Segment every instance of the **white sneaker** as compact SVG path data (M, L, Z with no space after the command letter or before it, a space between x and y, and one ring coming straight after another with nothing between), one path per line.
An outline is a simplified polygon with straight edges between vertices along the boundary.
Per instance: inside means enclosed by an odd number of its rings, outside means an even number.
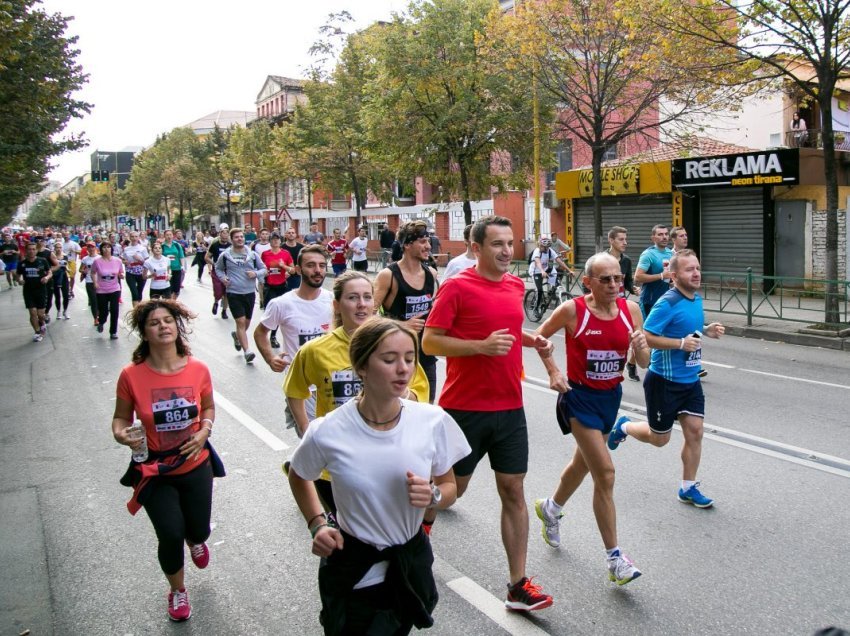
M641 571L636 568L628 557L620 553L613 557L609 557L607 561L609 573L609 580L620 585L624 585L641 576Z
M535 510L538 517L543 523L541 533L546 543L555 548L560 547L560 531L559 526L560 520L563 516L563 512L556 516L552 516L548 511L548 507L549 499L539 499L535 501Z

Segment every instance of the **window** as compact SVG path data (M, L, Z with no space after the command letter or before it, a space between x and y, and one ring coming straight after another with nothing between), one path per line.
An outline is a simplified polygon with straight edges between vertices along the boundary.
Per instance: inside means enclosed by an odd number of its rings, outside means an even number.
M555 175L558 172L564 172L572 169L572 139L568 139L557 142L554 152L554 167L549 170L547 174L547 187L554 187Z
M602 160L603 162L616 160L618 157L617 147L616 144L610 144L606 149L603 155Z

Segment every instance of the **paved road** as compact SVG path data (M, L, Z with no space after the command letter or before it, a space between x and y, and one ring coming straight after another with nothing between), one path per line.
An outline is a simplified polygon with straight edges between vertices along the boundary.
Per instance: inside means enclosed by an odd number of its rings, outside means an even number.
M736 338L706 342L708 427L701 477L717 508L703 512L676 502L681 434L662 450L629 441L616 453L620 543L644 571L644 577L621 589L607 582L601 543L591 511L592 484L586 483L566 509L561 550L544 545L532 510L528 568L556 599L553 608L526 617L508 614L502 608L506 570L499 534L498 500L490 473L480 469L465 497L438 519L433 537L440 597L434 634L588 634L636 632L656 634L808 634L829 623L850 627L845 547L850 518L846 502L850 480L850 441L846 421L850 398L846 353ZM125 333L114 343L93 331L82 298L73 301L70 321L53 324L44 343L32 344L19 292L0 292L0 337L4 371L0 376L0 568L7 574L0 585L0 633L67 634L319 634L315 558L309 554L309 538L279 468L298 440L282 427L281 379L260 362L247 368L229 343L233 323L209 315L210 287L188 284L183 298L200 313L192 338L193 353L210 365L217 393L216 444L230 475L215 484L211 566L202 572L187 568L187 582L195 614L188 625L170 625L165 618L165 583L156 563L154 535L144 514L131 518L124 507L129 492L116 482L126 464L128 451L112 442L109 427L117 371L128 361L135 342ZM542 385L542 365L529 354L525 392L531 447L527 500L549 495L574 442L560 435L553 418L554 394ZM638 384L627 382L623 407L639 417L644 404Z

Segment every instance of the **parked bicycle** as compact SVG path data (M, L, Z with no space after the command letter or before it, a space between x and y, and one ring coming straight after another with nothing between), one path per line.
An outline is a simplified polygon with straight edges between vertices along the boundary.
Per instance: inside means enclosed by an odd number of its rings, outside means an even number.
M544 278L543 283L543 297L538 307L538 293L536 288L526 291L523 302L523 308L528 319L533 322L540 322L546 311L551 307L555 308L574 296L568 291L571 286L572 280L572 275L566 272L566 286L561 282L565 272L558 272L554 286L550 285L548 277Z

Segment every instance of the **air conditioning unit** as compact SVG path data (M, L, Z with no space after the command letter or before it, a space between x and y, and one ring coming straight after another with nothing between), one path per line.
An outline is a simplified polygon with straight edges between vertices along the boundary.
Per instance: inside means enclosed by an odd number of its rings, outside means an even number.
M543 203L544 207L551 209L559 208L563 204L562 200L557 198L554 190L548 190L543 192Z

